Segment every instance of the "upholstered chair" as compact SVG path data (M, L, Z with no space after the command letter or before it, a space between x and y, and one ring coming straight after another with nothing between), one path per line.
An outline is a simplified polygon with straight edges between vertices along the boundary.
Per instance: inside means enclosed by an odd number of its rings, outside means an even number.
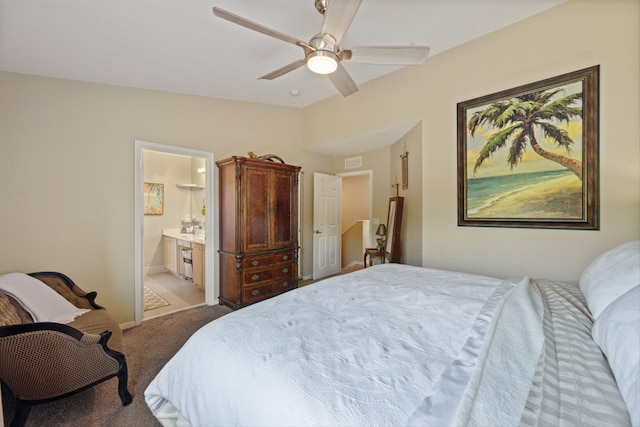
M32 405L48 402L72 395L114 377L118 377L118 392L123 406L131 403L132 397L127 388L128 374L122 343L122 332L116 320L102 307L95 303L96 292L86 293L67 276L54 272L41 272L28 274L47 285L76 307L89 310L67 323L35 322L29 313L17 299L0 290L0 378L7 386L17 400L16 412L10 426L21 426L25 423Z

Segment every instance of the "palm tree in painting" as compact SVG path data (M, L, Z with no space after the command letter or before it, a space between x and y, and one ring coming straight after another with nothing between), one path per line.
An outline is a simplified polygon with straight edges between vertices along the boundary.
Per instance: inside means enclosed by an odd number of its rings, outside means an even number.
M147 204L151 204L151 197L154 195L159 198L160 201L162 201L163 195L163 184L153 183L145 183L146 190L147 194Z
M485 109L474 113L468 125L469 132L472 137L482 124L489 124L498 130L488 140L480 152L474 167L474 173L479 169L485 160L498 150L503 148L510 144L507 161L512 169L520 163L528 145L539 155L546 159L556 162L572 171L582 181L582 162L572 158L543 149L538 143L535 133L539 129L545 137L551 139L560 147L570 153L574 142L569 136L567 131L558 127L554 123L568 122L575 117L582 117L582 106L571 106L582 101L582 92L557 99L552 98L563 89L552 90L535 92L500 101L490 105Z
M163 205L164 185L157 183L150 183L144 182L144 192L147 196L147 200L145 204L145 214L149 215L158 214L163 214ZM156 196L158 199L159 207L152 206L151 200L152 196Z

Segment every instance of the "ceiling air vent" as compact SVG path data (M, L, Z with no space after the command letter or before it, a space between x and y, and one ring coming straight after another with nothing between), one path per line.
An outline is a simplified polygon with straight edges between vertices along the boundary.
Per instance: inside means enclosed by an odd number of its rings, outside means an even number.
M357 168L362 167L362 157L354 157L350 158L346 158L344 161L344 168L347 169Z

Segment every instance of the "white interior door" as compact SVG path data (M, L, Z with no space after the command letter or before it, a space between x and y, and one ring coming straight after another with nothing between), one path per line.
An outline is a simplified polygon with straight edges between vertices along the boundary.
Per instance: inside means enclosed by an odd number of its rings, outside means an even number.
M329 175L315 172L314 177L314 218L313 259L313 279L318 279L341 272L341 176Z

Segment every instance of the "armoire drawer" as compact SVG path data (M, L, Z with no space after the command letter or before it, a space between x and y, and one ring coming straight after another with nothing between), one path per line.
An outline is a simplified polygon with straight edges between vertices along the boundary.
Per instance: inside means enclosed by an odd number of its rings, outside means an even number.
M266 281L270 281L284 276L288 276L294 273L294 265L292 261L287 263L277 264L276 267L259 269L248 269L243 272L243 284L246 286L251 286L254 284L258 284Z
M263 299L277 295L292 289L295 287L295 283L293 275L288 275L290 276L280 278L274 281L254 286L244 286L242 291L243 297L243 301L248 304L259 301Z
M249 304L266 298L273 295L271 290L272 286L270 283L267 283L262 285L250 287L244 287L242 293L243 294L242 299L245 304Z
M257 256L248 256L243 259L242 264L243 270L268 266L274 264L293 261L294 255L293 251L289 251L285 252L281 252L276 254L272 254Z

